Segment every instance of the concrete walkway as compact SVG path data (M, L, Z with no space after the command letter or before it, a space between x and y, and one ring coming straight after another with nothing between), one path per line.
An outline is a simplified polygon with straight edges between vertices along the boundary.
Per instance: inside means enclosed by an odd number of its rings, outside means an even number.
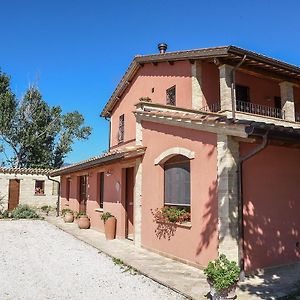
M107 255L120 259L126 264L136 269L141 273L159 283L172 289L190 299L205 299L209 289L204 275L202 271L198 269L162 256L144 249L135 247L132 242L125 240L117 239L110 241L106 241L104 234L94 230L80 230L76 223L64 223L61 218L51 217L46 217L46 221L96 248ZM300 282L300 264L293 264L291 267L283 269L278 268L259 276L255 276L246 280L244 283L240 284L240 288L238 292L238 299L242 300L247 299L280 299L296 289L296 284Z

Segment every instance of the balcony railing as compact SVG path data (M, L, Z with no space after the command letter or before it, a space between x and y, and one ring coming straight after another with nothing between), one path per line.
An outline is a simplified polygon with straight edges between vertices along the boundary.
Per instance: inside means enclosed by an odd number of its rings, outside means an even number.
M300 113L295 113L295 120L296 122L300 122Z
M210 104L205 106L200 109L200 111L207 112L217 112L221 110L221 106L220 103L212 103L214 104Z
M236 110L241 112L245 112L249 113L254 114L271 117L275 118L284 119L284 110L278 108L270 107L258 104L256 104L248 102L238 101L237 99L236 104Z

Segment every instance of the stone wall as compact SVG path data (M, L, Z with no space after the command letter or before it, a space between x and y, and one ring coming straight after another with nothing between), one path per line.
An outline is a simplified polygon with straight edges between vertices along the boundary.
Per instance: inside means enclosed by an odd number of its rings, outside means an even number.
M26 174L10 174L0 173L0 194L4 199L4 207L6 210L8 206L9 188L9 179L20 179L20 185L19 204L28 204L35 207L40 207L44 205L50 205L54 207L56 206L57 197L57 188L56 184L49 180L46 175ZM44 181L44 195L35 195L35 184L36 180ZM54 177L54 179L59 181L59 177Z

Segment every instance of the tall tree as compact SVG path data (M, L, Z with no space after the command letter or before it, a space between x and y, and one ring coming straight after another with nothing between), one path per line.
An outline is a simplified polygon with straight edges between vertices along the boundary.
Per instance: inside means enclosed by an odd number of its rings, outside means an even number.
M18 167L60 167L63 163L66 156L72 149L72 145L75 140L87 139L91 132L91 128L84 125L84 117L77 111L65 114L62 114L61 106L49 106L43 99L41 94L37 88L33 86L27 90L22 100L18 101L10 88L10 77L0 71L0 142L1 140L0 151L4 155L6 163Z

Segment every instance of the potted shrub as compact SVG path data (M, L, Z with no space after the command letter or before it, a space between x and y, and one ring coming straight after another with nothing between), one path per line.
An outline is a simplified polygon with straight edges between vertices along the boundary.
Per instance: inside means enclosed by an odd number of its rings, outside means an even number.
M225 255L221 253L220 257L208 263L208 266L204 269L204 273L207 277L207 280L210 286L210 293L213 299L236 299L236 293L235 293L240 273L240 269L237 264L237 263L233 261L229 261Z
M115 239L116 231L116 219L111 213L107 212L106 212L101 215L101 220L105 221L104 222L105 234L106 239L109 240Z
M64 217L64 221L67 223L72 223L74 220L74 214L72 210L68 210L65 214Z
M90 227L90 220L86 214L85 212L79 212L76 217L78 220L78 227L81 229L89 229Z

